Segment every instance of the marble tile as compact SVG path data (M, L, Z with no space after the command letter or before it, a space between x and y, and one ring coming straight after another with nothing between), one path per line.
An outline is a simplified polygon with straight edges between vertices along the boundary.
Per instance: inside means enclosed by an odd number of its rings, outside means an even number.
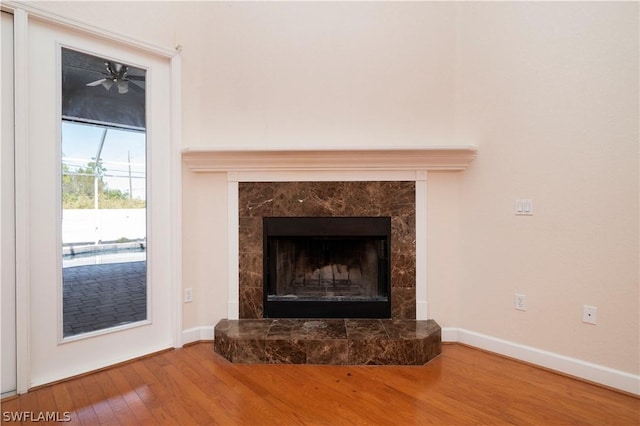
M392 290L392 304L391 308L392 312L392 318L397 319L416 319L416 300L415 287L409 288L402 288L394 287Z
M328 319L326 320L305 320L301 328L304 338L310 340L326 340L345 339L347 338L347 334L344 320L340 319Z
M214 337L216 338L220 336L226 336L231 328L235 325L233 324L239 321L235 321L227 319L222 319L215 325L214 330Z
M239 190L239 217L256 217L260 218L264 216L272 216L272 211L273 189L271 185L263 183L245 182L241 182L238 184Z
M415 245L416 233L415 234L416 221L415 212L409 212L398 215L392 216L392 238L394 238L393 242L404 250L404 254L415 254Z
M221 320L215 327L215 335L214 348L217 353L234 363L274 363L305 364L348 365L422 365L439 355L441 351L441 329L435 321L395 320L364 320L356 319L342 320L274 319L247 319L243 320Z
M233 356L235 347L235 343L233 339L227 338L224 334L216 335L214 339L214 351L223 357L232 362L233 362Z
M273 205L272 216L327 216L332 215L330 211L322 208L330 203L318 203L318 200L313 195L313 182L279 182L271 184L273 189Z
M383 207L383 214L388 215L397 215L404 212L411 213L415 211L415 182L409 181L390 181L386 182L378 182L379 187L378 192L380 193L381 201L380 201Z
M262 251L258 252L241 252L239 255L239 265L240 269L239 278L239 288L258 288L262 293L264 272L263 269L263 258Z
M340 319L331 320L331 319L324 320L324 319L313 320L305 319L275 319L266 337L267 340L277 340L289 338L295 335L297 339L308 340L337 339L345 339L347 335L344 320Z
M433 336L437 334L439 336L441 332L441 328L434 319L418 321L413 320L415 323L416 331L419 337ZM410 323L413 321L408 321L406 322Z
M262 363L266 362L265 348L266 344L264 339L254 340L238 339L235 343L232 354L232 362L237 363L249 364Z
M314 182L309 189L309 205L318 211L322 211L328 216L353 216L355 211L361 211L362 207L362 200L364 197L362 193L362 186L360 182L330 182L326 183L318 182Z
M239 314L240 318L249 319L257 319L263 317L263 292L262 288L239 288Z
M388 339L389 335L386 330L381 321L376 319L365 320L352 320L346 319L345 324L348 338L353 340L357 339L359 340L384 339Z
M334 339L328 340L306 340L306 364L337 365L348 365L348 343L347 339Z
M439 326L432 320L425 321L413 320L401 320L396 319L392 320L380 320L381 324L390 336L399 339L413 339L424 338L431 335L439 330Z
M250 217L241 217L239 220L239 247L241 253L256 253L261 254L263 251L263 222L262 218Z
M288 339L284 340L265 340L265 362L273 364L306 364L306 348L305 341L294 339Z
M387 340L349 340L349 358L348 363L351 365L416 365L415 341L406 341L385 339Z
M441 330L439 329L433 332L432 334L420 340L416 341L416 356L418 364L424 364L428 362L436 357L441 354Z
M215 336L224 333L227 337L237 339L265 339L272 324L273 320L255 319L247 319L249 320L237 321L232 321L226 320L226 324L218 324L215 328Z
M301 331L303 323L296 319L273 319L273 322L268 334L265 338L271 340L277 340L290 339L294 336L300 336L302 335Z
M395 252L392 256L391 266L392 288L400 287L401 288L408 288L412 287L415 288L416 282L416 268L415 255L397 254Z

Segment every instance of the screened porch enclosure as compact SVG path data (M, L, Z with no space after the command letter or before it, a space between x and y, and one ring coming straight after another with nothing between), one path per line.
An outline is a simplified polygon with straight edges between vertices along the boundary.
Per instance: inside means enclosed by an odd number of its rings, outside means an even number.
M62 48L61 182L62 214L63 338L128 324L147 319L147 276L146 272L147 212L146 166L147 146L145 123L145 70L111 60L68 49Z

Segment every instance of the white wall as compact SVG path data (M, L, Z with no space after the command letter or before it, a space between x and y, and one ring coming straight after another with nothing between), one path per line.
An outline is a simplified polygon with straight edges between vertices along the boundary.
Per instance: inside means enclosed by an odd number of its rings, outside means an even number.
M199 174L183 171L183 287L193 289L193 303L185 304L183 308L183 324L185 330L200 327L212 327L221 319L227 317L228 286L227 221L227 173L211 173Z
M435 319L441 327L460 327L460 294L461 278L464 266L460 253L462 237L460 233L460 218L463 213L460 206L460 178L463 173L451 172L429 172L427 182L427 291L428 317Z
M184 141L191 146L225 145L274 146L411 145L451 143L453 132L454 32L455 7L447 3L340 3L304 2L205 3L198 4L201 27L197 37L200 44L196 52L188 51L193 34L184 34L185 69L191 55L198 55L201 64L200 73L186 85L197 84L199 103L185 103L185 115L199 114L199 132Z
M458 5L457 127L460 137L474 137L480 148L478 157L461 177L460 220L461 249L460 327L497 337L637 374L640 370L638 210L639 185L638 78L638 3L569 2L565 3L468 3ZM533 198L535 214L530 217L513 215L515 198ZM598 306L597 326L582 323L582 305ZM527 294L527 312L513 310L513 297L515 292Z
M176 2L32 2L40 8L166 47L183 46L184 142L186 146L221 146L393 145L452 144L454 100L452 96L454 79L455 6L449 3L375 3L359 4L347 2ZM135 18L147 16L151 9L154 19Z
M639 374L638 179L638 9L637 3L439 3L218 3L208 2L126 3L127 17L144 16L153 9L154 19L121 19L116 3L55 3L41 5L67 16L168 47L183 45L183 138L185 146L352 146L478 143L480 155L464 173L429 173L429 313L442 325L467 329L633 373ZM199 175L184 172L184 286L194 288L194 302L184 307L184 328L212 325L226 314L226 195L223 175ZM514 217L513 202L519 197L534 198L534 217ZM583 303L598 306L598 326L588 326L580 322ZM528 310L520 313L512 309L515 291L528 295Z

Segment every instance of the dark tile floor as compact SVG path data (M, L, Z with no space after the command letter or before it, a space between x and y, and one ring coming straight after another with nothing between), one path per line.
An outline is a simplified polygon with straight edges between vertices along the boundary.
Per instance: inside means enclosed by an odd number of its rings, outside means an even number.
M143 320L146 318L147 299L146 292L146 262L142 261L70 267L63 269L63 331L64 337Z
M360 319L253 319L231 320L223 319L216 325L214 347L216 352L234 363L265 363L351 365L422 365L437 356L441 349L441 329L435 321Z

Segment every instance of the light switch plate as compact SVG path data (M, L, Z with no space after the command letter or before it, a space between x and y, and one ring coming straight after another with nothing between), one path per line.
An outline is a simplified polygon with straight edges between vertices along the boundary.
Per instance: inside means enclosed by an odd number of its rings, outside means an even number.
M517 215L529 215L527 216L533 215L533 199L516 199L515 204L514 213Z

